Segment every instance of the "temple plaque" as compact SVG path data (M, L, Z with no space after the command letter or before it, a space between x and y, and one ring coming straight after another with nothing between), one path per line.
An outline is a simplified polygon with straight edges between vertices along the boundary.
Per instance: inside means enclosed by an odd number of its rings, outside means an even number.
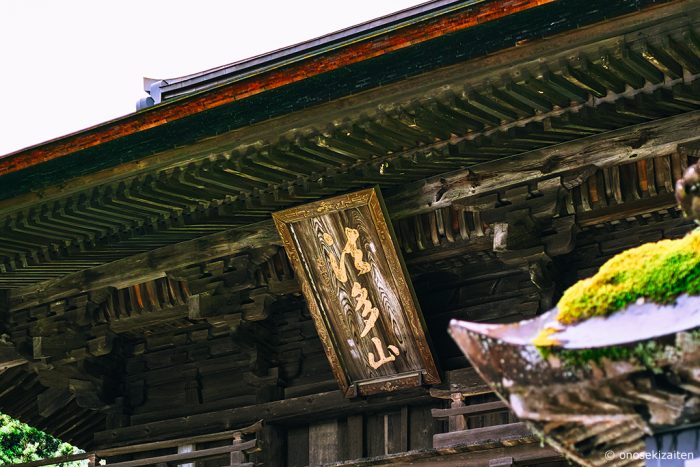
M378 189L373 188L304 205L272 214L307 302L336 379L347 397L374 394L441 382L425 335L425 326L390 224Z

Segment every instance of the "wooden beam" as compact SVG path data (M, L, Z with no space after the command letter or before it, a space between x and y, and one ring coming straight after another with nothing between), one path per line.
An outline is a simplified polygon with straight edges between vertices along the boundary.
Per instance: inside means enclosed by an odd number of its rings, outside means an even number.
M519 442L527 442L527 440L534 440L535 436L527 427L525 423L519 422L503 425L498 425L433 435L433 447L437 449L461 446L469 446L482 444L486 442L492 442L516 444Z
M164 463L163 464L171 463L180 464L185 463L185 461L202 460L209 458L215 457L237 451L243 451L252 449L256 446L257 440L249 440L251 441L238 442L231 445L188 452L147 458L131 461L127 461L108 464L113 467L138 467L147 465Z
M432 397L447 400L452 400L452 394L459 393L464 397L470 397L485 394L491 394L493 391L476 372L473 367L469 367L446 372L446 380L449 382L448 389L442 389L439 387L431 388L430 393Z
M328 467L359 467L397 465L459 467L490 467L491 461L505 459L513 459L514 465L539 465L551 462L561 461L563 458L552 448L548 446L542 446L537 442L504 446L495 446L493 440L488 440L479 445L457 446L448 448L411 450L411 451L352 460L328 464Z
M25 463L15 464L16 467L38 467L52 465L57 465L74 461L89 460L94 457L94 453L81 453L65 456L59 457L39 460Z
M247 427L236 430L232 430L204 435L198 436L192 436L164 441L131 445L118 448L104 449L96 451L97 456L104 457L120 456L137 452L152 451L176 447L186 443L190 444L205 443L227 439L233 439L235 435L248 434L255 433L262 430L262 419Z
M700 120L700 110L687 113L576 140L477 165L445 175L436 176L405 186L399 191L384 197L392 219L399 219L451 205L456 200L464 200L490 191L536 180L574 172L590 166L605 167L625 162L672 154L677 151L677 145L700 139L697 130Z
M469 415L484 414L496 411L501 411L509 409L502 401L495 401L491 402L469 405L455 408L441 409L431 409L431 413L434 418L445 418L457 415Z
M368 410L378 411L391 407L429 401L430 397L426 389L418 389L388 396L359 400L348 400L340 390L225 410L192 415L95 433L95 442L98 446L111 447L121 446L147 439L157 440L175 436L187 436L201 433L228 429L232 426L240 426L262 418L267 423L291 423L295 421L307 421L311 415L316 419L346 414L353 414Z
M207 236L164 247L70 274L66 276L31 286L13 290L10 294L10 310L16 310L104 287L121 288L166 276L166 271L177 269L195 262L203 262L220 257L232 255L249 249L281 243L278 235L270 221L228 230Z
M619 205L615 205L581 214L577 216L577 222L580 227L602 224L624 217L632 217L664 209L674 209L678 204L674 195L670 193L665 193L651 198L644 198Z

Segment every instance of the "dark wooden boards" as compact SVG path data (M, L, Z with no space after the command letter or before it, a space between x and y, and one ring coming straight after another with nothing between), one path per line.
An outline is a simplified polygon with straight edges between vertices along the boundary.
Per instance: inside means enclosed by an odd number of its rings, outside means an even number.
M696 130L700 122L700 110L689 113L583 138L547 148L535 150L500 160L477 165L468 169L414 183L395 193L388 195L386 201L393 218L402 218L449 205L458 200L464 201L485 192L560 174L572 173L590 166L598 168L606 167L624 162L641 160L662 156L670 156L676 152L679 145L700 138Z
M149 439L157 440L175 436L195 435L213 431L217 429L245 424L261 418L268 423L294 423L308 418L311 413L315 417L328 417L382 409L420 402L428 402L431 398L426 390L416 389L409 392L363 400L348 400L340 390L283 400L270 402L233 409L224 409L208 413L199 414L95 433L95 441L97 445L121 446L137 440Z
M249 249L279 243L279 238L270 222L237 228L157 249L90 269L74 273L44 284L39 287L29 287L19 290L10 297L10 309L24 308L63 297L107 286L119 288L163 277L166 271L175 270L196 262L200 262L231 255Z
M27 361L24 357L20 355L12 342L4 342L0 341L0 373L10 368L26 363Z

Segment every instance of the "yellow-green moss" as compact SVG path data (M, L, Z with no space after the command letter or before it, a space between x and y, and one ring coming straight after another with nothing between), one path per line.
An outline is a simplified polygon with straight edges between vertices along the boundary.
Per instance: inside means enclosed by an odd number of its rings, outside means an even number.
M700 294L700 228L680 239L661 241L642 245L619 254L606 262L595 276L576 283L566 291L559 302L557 320L563 324L570 324L596 316L606 316L641 298L658 303L669 303L683 293L694 295Z
M614 361L626 361L646 368L655 373L661 373L663 365L667 365L674 361L679 361L689 348L693 348L700 344L700 330L696 329L677 335L673 338L657 339L622 345L585 349L565 349L554 347L538 347L538 351L544 359L556 358L565 366L569 368L589 368L592 363L599 365L605 360Z

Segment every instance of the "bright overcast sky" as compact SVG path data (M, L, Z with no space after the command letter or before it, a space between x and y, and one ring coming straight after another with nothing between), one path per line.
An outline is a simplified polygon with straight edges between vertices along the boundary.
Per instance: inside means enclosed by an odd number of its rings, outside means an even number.
M247 1L200 0L196 1L80 0L0 0L0 156L4 154L85 128L134 111L137 100L144 96L142 78L172 78L204 70L313 38L418 4L422 0L357 0L349 1L287 0Z

